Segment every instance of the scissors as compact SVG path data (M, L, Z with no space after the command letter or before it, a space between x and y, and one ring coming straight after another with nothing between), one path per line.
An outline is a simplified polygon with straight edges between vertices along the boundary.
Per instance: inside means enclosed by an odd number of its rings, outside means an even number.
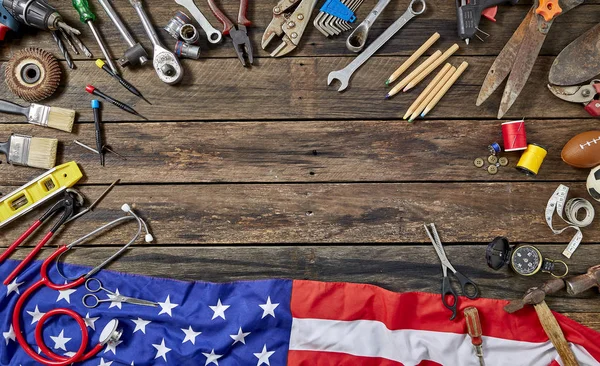
M101 281L96 278L89 278L85 283L86 289L92 293L83 296L82 301L83 305L88 308L96 308L100 303L109 302L123 302L137 305L150 306L154 307L158 306L158 303L117 294L103 287ZM109 299L101 299L94 293L98 293L101 290L109 294Z
M455 269L449 261L447 257L434 223L428 225L424 225L426 231L442 264L443 275L442 286L442 301L445 307L452 311L452 315L449 320L454 320L457 314L458 296L456 292L451 285L448 275L448 268L451 271L458 281L463 295L470 299L475 299L479 297L479 288L475 283ZM448 297L451 297L452 301L448 303Z

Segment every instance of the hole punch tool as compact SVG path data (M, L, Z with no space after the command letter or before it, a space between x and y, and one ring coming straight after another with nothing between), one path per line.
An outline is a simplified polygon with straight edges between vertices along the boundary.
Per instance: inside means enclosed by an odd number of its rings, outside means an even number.
M478 106L484 103L500 86L504 80L508 78L504 91L497 118L501 119L515 102L525 85L534 66L535 62L553 22L559 15L564 14L578 5L582 4L584 0L536 0L523 21L497 57L490 69L480 91L476 104Z
M276 36L282 37L282 42L271 54L272 57L281 57L293 51L298 45L308 24L311 15L316 5L317 0L280 0L273 9L273 18L267 27L262 38L261 47L266 50L267 47Z
M448 268L451 271L458 281L463 295L470 299L475 299L479 297L479 288L475 283L461 273L456 270L449 261L447 257L437 231L434 223L428 225L424 225L426 231L442 264L443 275L442 286L442 301L444 306L448 309L452 311L452 315L449 320L454 320L457 314L458 300L458 296L451 284L448 275ZM451 297L451 302L448 302L448 297Z
M567 86L565 87L552 85L548 84L548 88L553 95L563 100L574 103L581 103L586 107L584 108L592 117L600 117L600 80L593 80L590 84L575 86Z
M253 49L250 41L248 37L247 28L252 24L250 20L247 19L248 0L240 0L240 6L236 25L219 9L214 0L208 0L209 7L213 13L223 25L223 29L222 34L230 36L233 42L233 46L238 57L243 66L246 67L246 61L244 55L244 53L248 56L248 61L252 66L253 62Z
M83 305L88 308L97 308L101 303L110 302L114 302L127 303L135 305L147 306L154 307L158 306L158 303L141 299L134 298L115 293L105 288L100 280L96 278L88 278L85 284L86 289L92 293L83 296L82 301ZM107 292L109 299L101 299L95 294L101 291Z
M42 263L40 271L40 279L20 295L14 307L12 318L12 323L17 341L23 350L34 360L39 364L53 366L64 366L85 361L94 357L108 344L115 344L119 341L123 333L119 327L119 323L117 319L110 320L100 334L99 341L90 351L85 351L90 337L83 317L71 309L63 308L52 309L42 316L36 326L35 331L36 346L40 348L38 354L27 342L25 335L21 328L21 317L25 303L36 291L45 286L51 289L59 291L75 288L82 285L90 278L113 261L127 250L131 244L138 240L142 233L144 228L146 232L145 240L150 243L153 239L144 220L134 213L128 204L124 204L121 209L128 214L110 222L68 245L60 247ZM110 229L126 221L135 219L138 224L138 230L131 240L103 262L88 272L75 278L67 278L57 265L63 255L75 246L93 236ZM52 317L58 315L66 315L76 321L81 331L81 342L77 351L69 357L58 355L48 348L44 342L42 333L45 323ZM55 266L59 274L67 281L60 285L53 282L48 275L49 266L55 261Z
M148 16L144 8L141 0L130 0L130 4L134 7L154 48L153 65L160 80L167 84L173 85L181 81L184 73L182 66L176 56L162 45Z

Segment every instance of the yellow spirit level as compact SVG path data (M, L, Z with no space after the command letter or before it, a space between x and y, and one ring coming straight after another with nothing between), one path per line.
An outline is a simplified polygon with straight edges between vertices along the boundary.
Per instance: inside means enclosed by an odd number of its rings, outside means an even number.
M76 162L69 162L54 168L50 170L9 194L0 200L0 228L6 225L21 216L31 211L35 208L63 192L77 183L83 176Z

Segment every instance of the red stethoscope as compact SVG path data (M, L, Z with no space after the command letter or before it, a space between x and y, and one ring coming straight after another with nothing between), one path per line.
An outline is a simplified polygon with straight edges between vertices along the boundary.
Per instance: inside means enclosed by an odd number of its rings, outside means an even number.
M17 300L13 313L12 322L17 342L30 357L40 364L51 366L64 366L90 359L103 349L105 345L114 342L118 342L123 332L118 329L118 320L114 319L107 324L101 333L99 343L86 353L89 336L86 323L80 315L71 309L61 308L52 309L41 317L35 329L35 337L36 343L45 357L35 351L27 342L22 332L20 319L23 307L29 297L43 286L59 291L73 288L83 285L85 281L99 271L123 252L140 237L143 227L146 232L145 240L150 243L153 239L149 232L146 223L132 211L129 205L123 205L122 210L131 215L121 217L101 227L72 243L66 246L61 246L42 263L40 270L40 279L25 291ZM101 264L87 273L75 279L67 278L60 270L57 264L62 255L76 245L101 232L121 223L135 218L138 222L138 230L135 236L127 244ZM50 318L57 315L67 315L77 322L81 331L81 343L76 353L69 357L58 355L51 350L45 345L42 334L45 322ZM71 282L61 285L52 282L48 275L48 267L56 260L56 267L60 275Z

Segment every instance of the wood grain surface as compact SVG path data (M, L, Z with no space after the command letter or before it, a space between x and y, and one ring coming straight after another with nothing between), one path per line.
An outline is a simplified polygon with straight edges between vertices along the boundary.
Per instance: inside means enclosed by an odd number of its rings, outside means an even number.
M544 222L545 204L560 182L572 187L571 197L589 197L585 190L586 171L572 168L561 162L560 151L568 139L581 132L600 129L598 121L589 117L581 105L560 101L546 89L547 76L554 58L566 45L599 22L600 0L588 1L555 21L522 94L505 118L526 118L528 141L544 145L550 151L537 177L528 177L514 170L519 154L506 154L511 164L494 176L473 166L473 159L487 156L487 145L501 140L500 122L495 119L503 90L499 90L480 108L474 104L489 67L530 8L532 1L498 8L497 23L482 20L482 29L492 35L482 43L476 40L468 47L457 38L454 1L428 0L428 11L405 27L353 76L350 87L344 94L325 84L329 72L345 67L355 55L344 48L347 33L327 40L310 23L298 49L285 58L273 59L260 46L261 36L270 20L275 0L258 0L250 3L249 18L254 22L248 33L254 46L256 66L244 69L236 58L229 38L217 46L202 42L202 59L183 61L186 74L181 84L172 88L161 84L151 67L122 70L124 77L138 87L154 105L148 105L131 95L89 60L75 55L77 70L69 70L61 59L64 76L57 94L42 103L77 110L79 117L73 135L26 124L23 117L0 114L0 142L13 132L60 139L58 162L77 161L86 176L77 187L92 201L115 179L123 180L96 210L60 231L52 244L66 244L121 214L119 208L125 202L132 204L150 224L156 243L137 246L111 266L114 270L179 279L222 282L242 279L287 278L370 283L395 291L440 291L441 267L423 229L423 223L436 222L451 262L480 286L483 297L513 299L550 277L544 273L530 278L516 276L507 267L495 272L485 264L485 245L497 235L507 236L513 243L534 243L546 257L559 259L573 232L554 235ZM456 66L466 60L471 66L426 119L409 124L400 119L433 75L410 92L385 101L387 77L435 31L442 37L422 58L459 42L461 49L449 60ZM102 112L107 143L128 160L107 154L107 167L99 167L97 156L73 144L73 139L95 145L89 95L83 90L88 83L133 107L151 120L147 122L106 104ZM550 307L600 332L600 294L590 291L573 298L561 293L547 300ZM75 250L67 261L91 266L100 262L131 236L131 227L119 227ZM62 59L49 34L28 29L0 44L0 71L16 50L31 46L44 48ZM584 232L584 243L567 263L575 275L600 262L600 227L597 219ZM43 172L35 169L9 166L4 159L0 167L0 198ZM159 36L170 49L175 42L161 29L180 7L171 1L144 0ZM126 50L125 43L98 5L99 27L116 59ZM114 4L136 38L149 50L150 43L136 14L126 0ZM84 42L98 58L101 54L88 29L80 23L69 1L51 1L71 24L81 28ZM406 10L407 1L391 3L371 29L371 40ZM0 230L0 247L7 247L44 209ZM371 0L358 9L358 20L363 19L375 2ZM1 83L0 99L20 101ZM227 14L236 14L238 3L220 1ZM219 25L204 1L196 1L213 24ZM28 251L21 248L13 258L21 258ZM43 233L38 233L26 245L31 246Z

